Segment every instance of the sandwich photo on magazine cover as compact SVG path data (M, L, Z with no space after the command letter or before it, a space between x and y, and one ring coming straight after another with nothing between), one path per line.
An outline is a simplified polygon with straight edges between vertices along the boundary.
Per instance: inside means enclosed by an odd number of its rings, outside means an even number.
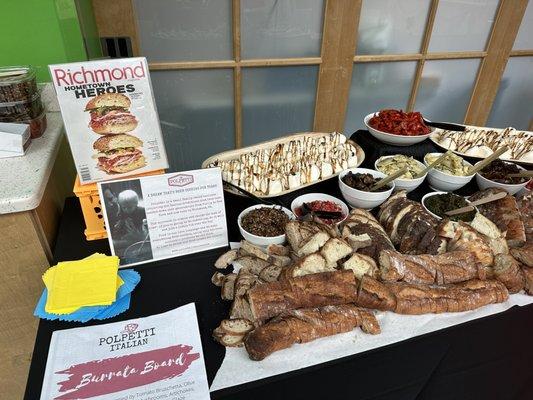
M143 195L139 179L104 183L101 184L101 189L106 217L106 221L109 227L110 241L114 250L114 254L120 258L120 265L124 265L136 263L152 259L153 255L151 245L145 210L143 204Z

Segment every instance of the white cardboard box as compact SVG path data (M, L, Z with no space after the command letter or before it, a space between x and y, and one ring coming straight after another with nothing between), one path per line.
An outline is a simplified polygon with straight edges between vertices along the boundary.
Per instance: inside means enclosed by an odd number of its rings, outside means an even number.
M25 124L11 123L4 123L0 122L0 158L23 156L31 141L29 125Z

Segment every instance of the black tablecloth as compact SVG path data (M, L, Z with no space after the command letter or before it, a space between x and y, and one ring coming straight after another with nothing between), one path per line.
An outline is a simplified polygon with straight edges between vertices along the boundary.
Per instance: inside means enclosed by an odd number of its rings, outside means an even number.
M531 336L533 329L533 306L514 307L505 312L334 361L212 393L213 399L417 399L533 399L533 343ZM134 267L141 275L141 282L132 294L131 307L127 312L104 322L90 322L84 325L93 325L146 316L167 311L190 302L196 303L208 378L210 384L223 359L225 350L211 339L211 332L228 313L229 304L220 300L219 289L210 283L214 261L222 251L221 249ZM89 242L84 239L82 215L77 198L70 198L66 201L54 252L55 261L79 259L96 252L110 253L107 240ZM25 396L27 400L39 399L52 331L82 326L82 324L40 320ZM374 161L380 156L402 152L412 154L420 160L425 153L439 150L429 141L406 149L383 145L362 130L352 136L364 149L367 156L362 166L372 168ZM253 203L241 197L226 193L226 208L230 241L239 241L240 237L235 221L239 212ZM325 192L340 197L336 178L277 199L288 207L293 198L305 192ZM430 189L426 183L408 196L417 200ZM476 190L474 182L459 192L467 193Z

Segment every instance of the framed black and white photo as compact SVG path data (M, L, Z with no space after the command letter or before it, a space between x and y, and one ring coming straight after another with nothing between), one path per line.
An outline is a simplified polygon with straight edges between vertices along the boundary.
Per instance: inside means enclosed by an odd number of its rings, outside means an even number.
M219 168L206 169L128 179L98 183L105 223L112 254L119 257L121 267L198 252L228 245L228 240L221 173Z

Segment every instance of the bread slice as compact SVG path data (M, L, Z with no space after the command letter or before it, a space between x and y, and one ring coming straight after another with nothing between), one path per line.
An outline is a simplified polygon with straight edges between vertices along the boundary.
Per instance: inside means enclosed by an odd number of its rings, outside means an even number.
M242 240L239 252L242 255L251 255L266 261L267 260L269 259L269 255L264 252L263 249L245 240Z
M290 271L290 276L293 277L302 276L310 274L325 272L335 270L330 266L328 266L325 258L321 254L317 253L313 253L304 257L296 264L292 267L291 267L286 271Z
M277 244L272 244L267 247L267 254L271 255L280 256L289 256L290 252L290 248L289 247Z
M324 245L321 249L320 252L325 259L328 266L332 267L336 266L337 262L338 261L352 253L352 247L347 243L343 240L338 238L330 238Z
M215 272L212 277L211 280L214 285L220 287L222 287L223 284L225 279L225 275L219 272Z
M482 214L478 212L472 221L468 223L471 226L477 231L481 233L490 238L498 238L503 237L503 234L495 224Z
M224 330L220 327L217 327L213 332L213 337L217 342L226 347L239 347L243 345L244 334L229 334Z
M269 265L262 270L259 275L260 279L266 282L272 282L278 280L279 276L282 271L283 267L279 265Z
M354 253L349 259L342 264L342 269L352 270L357 279L361 279L365 275L375 278L377 277L378 267L375 261L370 257L366 255L362 254Z
M263 269L272 264L269 262L253 256L244 256L236 258L234 263L238 266L240 266L240 270L244 270L255 275L259 275L259 274Z
M236 335L243 335L253 330L255 326L248 319L240 318L235 319L228 319L222 320L219 327L224 331L229 334Z
M292 260L290 257L286 256L270 255L269 260L273 265L277 265L283 267L287 266L291 264Z
M318 251L330 238L328 234L324 232L317 232L309 239L298 249L297 254L300 257L314 253Z
M234 299L234 295L235 281L237 277L237 274L233 273L229 273L231 274L226 275L223 282L222 281L221 298L224 300L232 300Z
M223 254L216 260L214 265L216 268L223 269L230 265L237 258L238 254L238 250L237 249L233 249L228 251Z

